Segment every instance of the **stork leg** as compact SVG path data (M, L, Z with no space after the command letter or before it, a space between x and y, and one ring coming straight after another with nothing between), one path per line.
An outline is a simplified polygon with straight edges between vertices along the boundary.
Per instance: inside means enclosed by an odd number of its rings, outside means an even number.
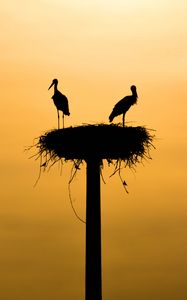
M60 127L59 116L59 112L57 108L58 121L58 130Z
M125 112L123 115L123 127L125 127Z
M64 113L62 113L62 117L63 127L64 130Z

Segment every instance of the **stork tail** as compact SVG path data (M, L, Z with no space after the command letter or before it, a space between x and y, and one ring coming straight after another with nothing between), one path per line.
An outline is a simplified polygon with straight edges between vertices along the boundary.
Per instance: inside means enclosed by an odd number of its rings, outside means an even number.
M112 112L109 117L109 121L112 122L114 118L113 112Z

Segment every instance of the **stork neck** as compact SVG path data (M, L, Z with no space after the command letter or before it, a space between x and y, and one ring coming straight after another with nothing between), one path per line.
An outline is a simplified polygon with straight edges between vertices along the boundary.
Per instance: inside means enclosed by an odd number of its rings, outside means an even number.
M133 91L132 94L135 98L138 98L137 92L135 91Z
M54 86L54 91L57 91L57 83L55 83Z

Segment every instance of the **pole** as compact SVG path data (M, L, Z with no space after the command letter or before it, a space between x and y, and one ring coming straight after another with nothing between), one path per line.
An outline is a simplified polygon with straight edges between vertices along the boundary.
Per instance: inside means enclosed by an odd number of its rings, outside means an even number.
M91 158L87 160L87 184L86 207L86 268L85 291L85 300L102 300L102 291L101 256L101 219L100 196L100 160L95 158L91 159Z

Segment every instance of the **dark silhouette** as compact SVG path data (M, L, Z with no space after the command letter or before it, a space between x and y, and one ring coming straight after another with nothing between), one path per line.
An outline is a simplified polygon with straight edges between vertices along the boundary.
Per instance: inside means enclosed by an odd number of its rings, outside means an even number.
M109 121L112 122L115 117L119 115L123 114L123 128L125 125L125 115L126 113L132 105L134 105L137 101L138 96L136 90L136 86L132 85L131 87L132 95L129 95L120 100L114 107L112 112L109 117Z
M86 160L87 165L86 178L86 233L86 249L85 282L85 300L102 300L102 272L101 249L101 216L100 183L100 172L102 161L97 157L92 156Z
M54 96L53 94L52 98L57 109L58 119L58 129L60 128L59 115L59 110L62 111L63 115L62 114L63 126L64 129L64 115L68 115L69 117L70 113L69 110L68 101L67 97L64 95L57 89L58 81L59 80L55 79L52 82L52 83L48 89L49 90L54 84Z
M69 127L59 130L47 131L44 135L40 136L38 142L33 146L37 148L36 158L40 157L40 168L46 169L51 167L56 162L62 159L62 163L70 161L74 163L74 168L73 175L80 167L84 160L87 164L86 173L86 247L85 252L86 256L85 263L85 291L85 300L102 300L102 262L101 249L102 245L101 230L101 197L100 182L101 172L103 165L103 160L106 159L109 165L114 163L114 171L112 175L118 173L124 187L126 186L126 182L122 180L121 173L121 169L125 167L133 168L144 159L150 158L149 150L153 146L152 142L154 136L144 127L123 127L118 124L114 125L104 124L99 124L95 125L88 125ZM72 175L71 181L74 176Z

